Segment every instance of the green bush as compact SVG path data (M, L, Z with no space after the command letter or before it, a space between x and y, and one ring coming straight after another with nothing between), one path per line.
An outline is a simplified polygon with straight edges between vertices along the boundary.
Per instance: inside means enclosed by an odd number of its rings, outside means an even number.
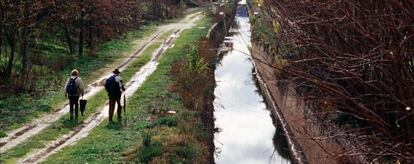
M169 127L176 126L177 124L176 118L171 116L166 116L168 117L163 117L157 120L156 123L158 125L164 125Z
M7 135L5 132L1 131L0 132L0 138L6 137Z
M153 123L146 126L146 128L153 128L157 126L164 126L162 125L170 127L175 126L177 125L177 121L175 117L169 116L165 116L167 117L162 117L158 119Z
M178 148L177 155L181 157L187 159L185 160L190 160L196 158L198 156L198 152L197 148L189 143L187 143L183 145Z
M143 146L140 150L139 152L140 162L144 162L147 163L153 159L153 157L155 157L161 155L162 155L163 152L161 143L157 142L152 142L152 140L153 134L149 133L145 133L143 137Z

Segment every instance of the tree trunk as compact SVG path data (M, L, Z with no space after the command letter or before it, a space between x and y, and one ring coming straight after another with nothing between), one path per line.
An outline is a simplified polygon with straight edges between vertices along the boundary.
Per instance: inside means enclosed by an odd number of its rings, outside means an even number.
M85 13L83 7L84 7L83 0L81 2L81 5L80 22L79 41L79 57L83 56L83 52L84 46L83 48L84 42L84 35L83 31L84 25L84 19Z
M158 0L153 0L152 8L153 16L155 20L158 20L157 12L156 1Z
M5 38L4 35L3 30L5 14L4 12L0 12L0 61L2 57L3 47L3 39ZM4 2L0 2L0 11L6 11L5 5ZM6 54L7 56L7 51Z
M83 31L81 27L79 34L79 49L78 54L79 52L79 57L83 56L83 46L84 42Z
M88 41L89 55L91 56L95 56L96 54L95 48L93 42L93 28L91 27L89 27L88 37Z
M73 42L70 36L70 35L69 31L67 27L64 27L64 29L66 41L67 42L70 53L72 54L76 53L74 51Z
M92 46L92 29L90 26L88 29L88 48L91 48Z
M28 48L28 44L29 26L28 28L29 21L28 23L29 15L29 3L28 1L24 1L23 20L23 26L21 38L21 48L20 50L22 67L21 72L21 81L23 85L20 85L20 87L24 87L27 81L27 71L28 62L27 64ZM21 88L19 89L23 89L25 88Z
M11 35L11 36L6 37L8 38L8 42L10 47L10 55L5 69L4 76L4 81L8 81L10 78L13 66L14 59L15 55L16 44L15 31L13 31Z
M169 15L168 10L168 3L167 2L169 1L165 0L165 17L167 20Z
M8 58L6 67L5 68L2 81L4 82L8 82L10 80L13 67L14 59L15 59L16 47L17 42L16 38L18 34L18 29L14 27L17 27L17 21L14 21L7 25L9 26L8 29L6 25L7 24L5 21L2 28L4 32L3 33L8 44L10 48L10 54ZM16 9L18 9L20 4L19 1L15 1L15 4L14 4L16 8L15 10L17 17L20 13L19 10ZM14 28L10 28L11 25ZM5 14L4 12L1 14ZM6 50L6 54L7 56L7 52ZM6 11L6 10L7 9L3 10ZM14 20L16 19L11 19Z
M2 52L3 39L3 13L1 13L2 15L0 15L0 58L1 60Z

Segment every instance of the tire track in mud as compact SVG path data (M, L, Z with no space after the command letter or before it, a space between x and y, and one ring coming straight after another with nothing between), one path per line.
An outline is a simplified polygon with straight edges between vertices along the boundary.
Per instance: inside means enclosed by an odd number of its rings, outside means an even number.
M103 107L101 111L94 114L90 117L83 123L67 134L60 137L56 140L46 146L46 147L24 157L19 163L38 163L44 160L49 156L55 153L63 148L67 146L76 144L80 140L88 136L90 132L102 122L108 115L108 103L107 101L105 107ZM151 60L140 69L131 79L126 85L126 90L124 93L127 98L131 97L140 87L145 81L156 69L158 65L158 60L161 56L168 48L172 47L175 40L174 39L178 37L183 30L194 27L196 21L200 20L202 17L201 15L197 15L191 19L189 23L180 25L176 31L169 37L162 44L157 50L153 52Z

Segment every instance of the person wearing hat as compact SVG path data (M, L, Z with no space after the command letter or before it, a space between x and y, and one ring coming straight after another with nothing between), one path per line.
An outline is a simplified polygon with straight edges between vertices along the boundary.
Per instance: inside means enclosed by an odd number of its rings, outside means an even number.
M73 120L73 117L74 115L76 120L78 117L78 113L79 103L78 103L80 96L83 96L84 94L84 85L82 80L79 76L79 71L75 69L71 71L71 75L68 79L64 88L65 88L65 97L68 97L69 101L70 115L70 120Z
M109 99L109 121L112 122L112 118L114 113L115 106L115 102L116 103L118 107L117 110L118 119L121 119L122 109L120 99L121 101L121 96L123 91L125 91L125 89L123 83L122 77L120 76L121 72L117 69L116 68L113 72L113 76L112 74L105 82L105 89L107 90Z

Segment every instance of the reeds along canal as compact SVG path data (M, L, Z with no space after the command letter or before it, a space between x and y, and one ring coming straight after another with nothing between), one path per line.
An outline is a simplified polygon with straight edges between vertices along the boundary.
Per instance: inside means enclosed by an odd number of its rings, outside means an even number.
M215 125L220 131L215 134L215 141L216 151L215 162L219 164L244 163L258 164L263 163L291 163L286 155L285 148L281 147L283 142L283 138L279 129L278 131L273 123L270 111L267 110L263 98L259 93L252 74L253 67L249 50L251 37L250 26L246 4L239 3L235 20L238 24L234 34L230 36L230 40L233 44L233 49L225 54L215 71L215 78L217 85L214 92L215 96L214 105Z

